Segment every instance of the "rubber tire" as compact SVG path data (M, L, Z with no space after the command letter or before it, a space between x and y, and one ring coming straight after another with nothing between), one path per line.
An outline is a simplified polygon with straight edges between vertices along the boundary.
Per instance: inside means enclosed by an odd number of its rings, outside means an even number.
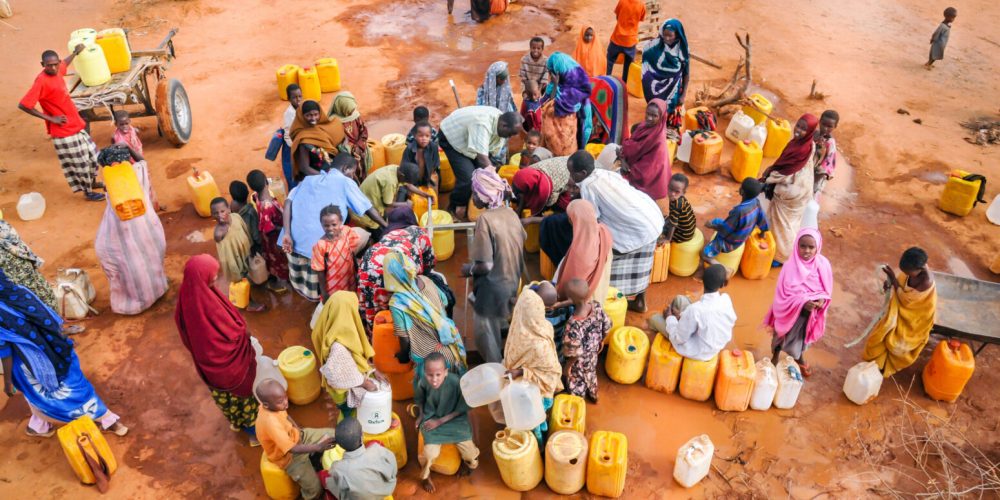
M184 145L190 140L192 132L192 118L190 102L182 84L177 79L160 79L157 84L155 106L159 126L166 139L178 148Z

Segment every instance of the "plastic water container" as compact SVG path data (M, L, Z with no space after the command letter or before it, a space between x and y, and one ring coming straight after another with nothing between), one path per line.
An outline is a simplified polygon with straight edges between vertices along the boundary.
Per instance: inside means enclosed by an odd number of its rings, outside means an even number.
M765 157L778 157L790 141L792 137L792 125L788 120L780 119L776 121L768 119L766 124L767 130L767 137L763 149L763 153Z
M990 204L987 210L987 219L992 223L996 225L1000 225L1000 194L998 194L993 200Z
M744 278L751 280L757 280L766 278L769 274L776 251L776 245L772 231L766 232L764 237L762 237L759 228L755 228L751 235L745 243L745 248L740 264L740 271Z
M586 476L588 448L586 437L580 432L569 430L561 430L550 434L546 446L544 475L547 486L554 492L561 495L573 495L582 489L586 482Z
M778 380L775 366L771 362L769 358L765 357L756 363L756 369L755 380L749 406L752 409L762 411L769 409L773 402L778 385Z
M513 177L521 168L517 165L509 165L511 164L502 166L497 169L497 174L506 181L508 185L512 184Z
M849 400L858 405L863 405L877 397L883 380L883 376L875 362L860 362L849 369L844 383L843 390Z
M318 73L321 90L323 93L336 92L341 89L341 76L337 59L333 58L321 58L313 62Z
M690 276L694 274L700 264L700 260L699 255L705 243L704 236L700 228L696 228L695 233L691 240L681 243L671 242L671 246L669 270L672 275L683 277Z
M818 229L818 217L820 206L818 202L813 198L807 203L802 217L801 228L813 228Z
M675 460L673 475L674 479L685 488L690 488L706 477L710 469L712 459L714 455L714 445L707 435L703 434L693 438L679 448Z
M595 161L596 166L608 170L616 170L614 164L617 159L618 151L620 150L620 146L613 144L609 144L602 149Z
M716 380L714 393L716 405L721 411L744 411L748 408L751 398L756 376L756 369L752 352L736 349L731 350L723 350L720 354L720 366Z
M707 361L700 361L688 358L685 358L682 365L679 389L681 396L687 399L697 401L706 401L710 398L719 364L719 356L717 355Z
M601 143L587 143L584 149L589 153L590 153L595 160L599 157L606 145ZM519 163L515 163L511 161L512 164L519 165Z
M632 384L640 379L644 371L649 349L649 341L645 332L638 328L627 326L623 326L614 330L611 335L610 346L606 362L606 373L613 381L623 384Z
M727 269L727 276L731 277L736 273L740 266L742 256L745 251L745 242L732 251L718 254L715 259Z
M58 441L71 468L83 484L96 484L96 478L84 454L92 456L98 454L105 459L107 468L106 472L110 476L116 472L118 465L115 455L101 432L93 420L89 415L82 415L56 430ZM79 442L80 438L87 434L90 438L90 444Z
M250 297L250 282L245 278L243 279L229 284L228 296L231 303L238 308L244 309L249 305Z
M455 444L450 443L441 445L440 453L431 466L431 470L436 473L444 475L455 475L458 471L462 462L461 456ZM418 431L418 460L423 466L423 454L424 442L423 433Z
M438 207L438 196L434 191L432 186L421 186L417 188L422 192L432 195L432 202L430 207L428 207L428 202L426 197L414 194L409 195L413 211L419 221L430 210L436 210Z
M700 132L694 139L690 157L689 166L694 173L702 175L717 171L721 163L721 158L723 147L723 139L715 132L710 132L706 134Z
M288 101L287 90L287 86L291 84L298 84L298 76L301 68L297 65L291 64L285 64L276 70L276 80L279 96L281 100Z
M748 135L747 139L755 144L762 149L766 142L767 134L767 128L765 123L759 123L753 127Z
M372 343L375 354L374 360L375 368L384 374L395 373L404 373L413 369L413 362L400 363L395 356L400 349L400 344L398 339L395 335L390 311L386 310L378 312L373 320L372 335Z
M657 245L654 254L654 260L653 267L650 279L651 283L660 283L666 281L669 273L670 249L669 242L661 245Z
M411 368L409 371L402 373L390 373L385 375L389 382L392 389L392 399L395 401L404 401L412 399L414 395L414 387L413 383L415 376L415 368Z
M37 192L30 192L20 196L16 208L17 213L20 219L24 221L30 221L40 219L44 214L46 207L46 202L43 196Z
M396 461L397 469L401 469L407 464L408 460L404 430L399 417L396 413L392 413L391 420L389 427L386 431L376 434L363 433L363 442L366 446L370 441L377 441L394 454ZM327 465L326 469L330 469Z
M766 120L768 115L773 111L773 105L769 100L759 93L754 93L748 97L752 104L743 105L742 111L748 116L753 119L755 123L762 123Z
M634 97L643 98L644 94L642 84L642 67L640 62L633 61L628 69L628 81L626 85L628 94Z
M523 380L509 382L500 392L500 399L503 409L504 419L508 428L512 430L532 430L544 422L546 417L539 388L535 385Z
M612 333L618 328L624 326L627 312L627 300L624 295L619 292L617 288L612 287L608 287L605 303L603 305L605 311L612 323L610 333Z
M537 440L531 431L517 431L505 430L496 433L492 446L493 454L503 482L512 490L523 492L532 490L540 483L543 477L543 464Z
M583 433L586 429L586 403L582 397L564 393L555 396L553 405L550 412L549 425L549 433L561 430L571 430Z
M670 394L676 391L679 380L683 358L672 346L668 339L663 334L656 334L650 352L645 381L645 386L659 392Z
M268 460L266 453L261 453L260 470L266 493L271 500L294 500L299 497L300 487L285 471Z
M146 213L145 198L145 193L130 163L126 161L103 167L102 173L106 187L108 199L118 218L125 221L141 216Z
M539 253L540 249L539 233L540 229L540 224L530 224L524 228L526 233L523 247L526 253ZM522 218L532 217L531 210L523 210L521 214Z
M385 148L380 141L372 140L368 140L368 150L372 157L372 164L367 174L370 174L380 168L387 165L386 161Z
M329 470L335 462L342 460L345 450L338 445L324 451L321 456L321 464L325 470Z
M751 130L756 124L753 118L747 115L742 111L738 110L731 119L725 133L726 138L736 143L738 143L748 139Z
M699 106L686 110L684 116L684 127L686 131L691 131L698 130L699 128L697 117L698 112L711 112L710 108L703 106Z
M82 44L86 47L96 44L96 39L98 34L97 30L90 28L81 28L71 32L67 46L68 52L72 53L78 44Z
M471 196L467 206L467 216L470 222L474 222L478 221L479 216L484 209L477 208Z
M799 366L790 356L786 356L777 363L778 386L773 403L774 407L781 409L789 409L794 407L804 382Z
M504 385L506 368L501 363L484 363L471 369L460 378L460 387L466 403L473 408L482 406L500 400L500 395Z
M315 67L302 67L298 73L298 82L302 91L304 100L312 100L318 103L322 100L322 89L320 85L319 76Z
M387 165L401 165L403 153L406 147L406 136L398 133L386 134L381 138L381 142L385 150L385 160Z
M504 418L502 403L499 401L487 404L487 408L493 420L498 424L502 426L507 426Z
M268 178L268 188L270 193L280 205L284 205L288 193L287 186L284 179L278 178Z
M111 80L111 72L101 46L94 44L88 46L79 54L73 59L73 65L83 84L88 87L93 87L105 84Z
M433 235L432 244L437 261L443 261L448 259L454 254L455 240L454 230L438 230L436 226L453 223L453 218L449 212L441 210L432 210L431 215L435 227ZM428 215L426 212L421 216L420 223L421 226L426 227L428 223Z
M945 342L940 342L934 350L930 360L925 366L922 375L922 379L925 391L931 399L949 402L955 402L961 394L975 370L975 359L972 351L968 344L953 340L949 340Z
M761 164L763 157L763 151L759 142L753 142L749 139L737 143L733 156L730 171L734 180L741 183L745 178L750 177L756 178L759 176Z
M288 384L286 380L279 370L277 361L265 355L261 355L256 358L257 365L255 379L253 386L253 391L264 381L269 379L277 381L281 386L287 390Z
M615 498L620 497L624 490L628 466L628 440L624 434L602 430L594 433L591 438L588 462L587 479L587 489L590 494Z
M452 167L446 155L443 151L439 151L440 166L438 187L440 192L449 192L453 190L456 182L456 178Z
M219 189L211 173L207 171L200 171L196 168L193 168L193 174L187 177L188 190L194 207L199 216L204 217L211 217L211 200L221 196Z
M956 169L950 172L948 180L945 186L939 201L939 208L943 211L960 216L966 216L971 212L976 202L981 185L984 181L980 179L976 180L966 180L971 174L963 170Z
M539 261L540 273L543 279L551 281L553 279L556 269L555 265L544 251L539 251Z
M100 31L97 35L95 41L102 49L110 70L114 74L131 70L132 56L125 31L120 28L111 28Z
M288 398L291 403L298 405L305 405L311 403L319 397L321 390L321 384L320 375L317 369L317 361L312 351L301 346L290 346L282 351L278 357L279 368L288 383Z
M360 422L364 433L373 434L379 434L384 432L389 429L392 415L392 399L390 387L386 384L377 382L378 387L378 391L370 391L365 394L360 406L357 409L357 418Z
M693 136L691 131L686 131L680 134L680 143L676 152L676 159L682 162L686 163L690 161L691 152L693 143Z

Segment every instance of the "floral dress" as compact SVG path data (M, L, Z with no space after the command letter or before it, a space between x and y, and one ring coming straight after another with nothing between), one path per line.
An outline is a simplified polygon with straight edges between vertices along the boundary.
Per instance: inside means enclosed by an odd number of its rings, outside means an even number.
M273 198L267 202L257 202L257 210L259 218L259 231L262 237L263 254L269 273L279 279L284 280L289 280L288 265L288 259L280 244L279 237L283 224L283 207Z
M417 265L419 275L434 268L436 262L431 239L424 230L415 225L386 233L379 242L371 246L364 254L359 264L357 288L362 319L370 332L376 313L388 309L388 302L391 295L383 286L383 260L386 254L394 250L400 251Z
M567 379L567 390L574 395L582 397L589 396L593 398L597 398L597 374L598 358L603 342L611 327L611 321L599 303L591 300L592 308L591 312L586 318L578 318L572 315L566 325L562 347L563 355L568 358L573 357L577 358L575 363L570 369Z

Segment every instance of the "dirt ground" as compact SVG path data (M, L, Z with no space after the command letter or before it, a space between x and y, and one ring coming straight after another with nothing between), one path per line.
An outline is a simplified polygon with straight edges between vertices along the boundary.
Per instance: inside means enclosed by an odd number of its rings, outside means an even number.
M580 25L594 22L604 44L613 26L613 0L523 0L483 26L471 23L460 0L453 18L446 16L444 0L232 2L220 0L39 0L14 2L15 14L0 31L0 209L47 264L42 270L51 279L59 267L85 267L97 286L99 317L86 321L87 332L75 338L84 370L110 407L132 428L127 438L107 437L120 465L108 498L264 498L257 448L248 448L244 437L229 431L177 337L172 315L182 267L189 255L215 252L205 238L213 223L194 214L184 180L192 165L212 172L222 188L255 167L280 176L280 165L263 160L265 146L286 105L275 96L274 70L285 63L307 64L319 57L338 57L345 87L356 95L374 136L406 130L414 105L427 104L436 123L455 107L447 80L454 79L464 104L471 103L488 63L506 59L514 72L531 36L544 35L555 41L546 49L571 52ZM998 193L1000 149L966 144L959 121L997 114L1000 6L987 0L962 1L945 59L930 73L921 67L944 5L910 0L845 0L838 2L711 1L664 4L665 12L684 21L692 52L722 64L722 71L694 63L691 90L726 82L741 53L732 33L751 32L755 83L776 98L778 115L793 119L805 111L839 110L842 120L836 134L843 158L822 202L823 251L834 264L836 290L826 336L806 354L816 368L794 409L736 413L718 412L712 403L698 403L601 378L601 404L588 406L588 429L624 432L629 440L629 470L624 498L750 497L849 498L932 491L943 486L922 473L905 450L903 394L968 454L974 447L1000 462L1000 406L991 387L999 385L1000 348L988 347L977 358L977 371L957 404L936 403L924 396L919 376L937 337L917 363L885 384L878 399L862 408L847 401L840 391L848 368L860 360L861 346L843 347L863 330L879 305L873 270L881 263L896 263L903 248L917 244L927 249L934 269L996 282L987 265L1000 253L1000 230L987 222L983 205L963 219L940 212L935 206L949 169L960 168L988 176L987 201ZM153 119L138 119L156 191L169 210L162 218L168 237L167 269L172 290L148 311L136 317L116 316L108 308L108 288L93 251L93 240L104 206L70 195L41 122L18 111L15 105L39 70L38 55L50 47L64 52L67 34L78 27L129 27L134 47L153 47L172 26L181 28L175 40L178 57L168 74L184 83L194 110L192 143L177 150L157 135ZM54 439L31 439L24 434L29 412L23 398L0 398L0 498L98 498L97 491L78 484ZM246 315L252 330L272 357L287 345L309 345L308 318L313 306L299 297L267 295L271 313ZM434 476L442 498L518 498L500 480L489 448L495 427L485 409L475 410L482 468L467 479ZM770 338L758 327L769 304L777 272L767 280L755 282L736 277L726 291L733 296L739 318L733 345L767 357ZM717 446L714 471L699 486L687 491L671 480L675 450L688 439L705 432ZM688 194L701 220L722 215L735 203L737 186L726 173L694 177ZM413 420L405 416L410 462L401 472L396 498L430 498L418 489ZM699 294L701 285L690 279L673 277L651 289L650 311L660 310L677 293ZM45 194L48 208L42 220L21 223L13 210L19 195L30 190ZM336 411L326 397L290 412L304 426L326 426ZM92 131L100 146L108 145L113 127L99 122ZM462 291L456 272L465 253L440 265ZM826 97L823 102L806 99L813 79ZM543 483L524 498L553 498ZM643 315L629 313L628 324L644 325ZM633 120L641 114L641 101L631 99ZM466 335L463 310L456 321Z

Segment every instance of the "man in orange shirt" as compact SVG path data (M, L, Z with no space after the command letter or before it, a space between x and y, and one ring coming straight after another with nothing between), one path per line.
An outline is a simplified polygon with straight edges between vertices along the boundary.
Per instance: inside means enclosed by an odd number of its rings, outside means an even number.
M270 462L283 469L300 487L302 497L306 500L318 498L324 491L317 474L310 461L309 454L320 453L335 446L335 430L331 428L301 428L287 415L288 403L286 391L279 382L269 378L260 383L256 390L256 395L261 403L258 412L255 429L257 438Z
M96 145L85 130L86 124L80 115L67 90L64 80L68 66L79 53L84 50L84 44L78 44L73 52L64 60L60 60L56 51L47 50L43 53L41 63L43 71L38 74L31 88L18 104L19 109L46 122L47 132L52 139L65 176L73 192L83 191L86 199L90 201L102 201L106 195L92 191L104 187L97 180L98 154ZM41 106L41 111L35 109L36 104Z
M623 55L624 61L622 80L627 83L629 68L635 58L638 39L639 24L646 17L646 9L643 0L619 0L615 10L617 18L617 23L611 36L607 51L607 63L606 74L611 75L615 62L619 55Z

